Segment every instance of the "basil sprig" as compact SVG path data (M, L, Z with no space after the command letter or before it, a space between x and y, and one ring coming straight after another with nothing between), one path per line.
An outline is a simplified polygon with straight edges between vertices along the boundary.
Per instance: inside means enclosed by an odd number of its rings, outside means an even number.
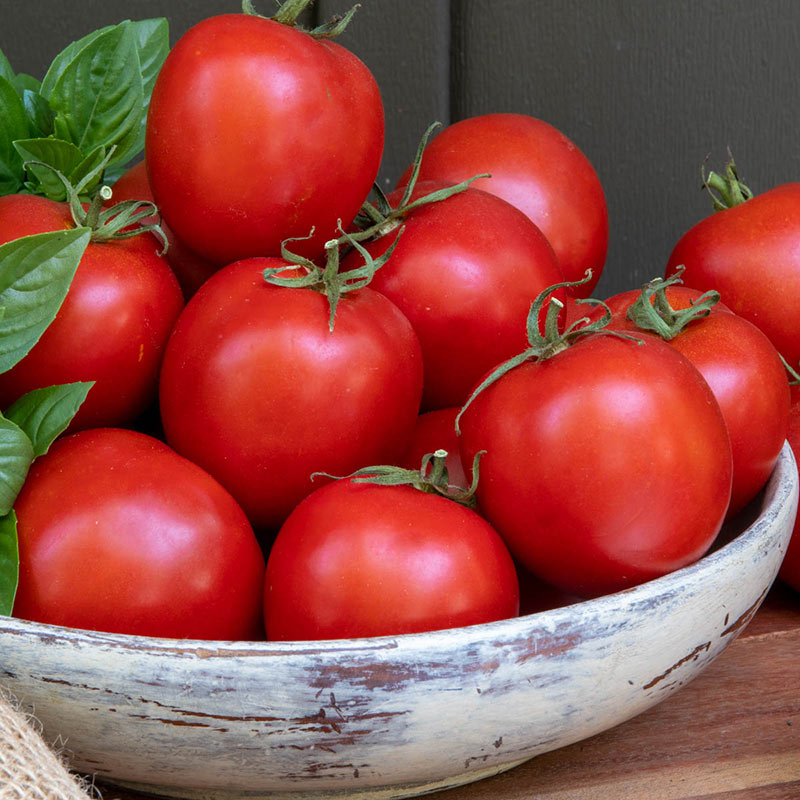
M22 237L0 246L0 373L8 371L31 350L55 317L63 302L90 238L90 228L79 227L71 229ZM16 519L13 507L34 459L46 452L56 437L66 429L92 386L88 381L38 389L25 394L0 415L0 614L11 615L18 580L19 568Z
M22 163L32 161L49 163L76 184L105 158L111 147L116 147L103 180L111 183L143 149L147 111L155 79L169 49L168 21L162 18L137 21L128 20L96 30L69 45L54 58L41 82L31 76L15 73L6 57L0 51L0 194L27 192L41 194L56 200L65 200L64 186L45 168L33 167L27 174ZM84 188L90 193L96 186L91 185Z

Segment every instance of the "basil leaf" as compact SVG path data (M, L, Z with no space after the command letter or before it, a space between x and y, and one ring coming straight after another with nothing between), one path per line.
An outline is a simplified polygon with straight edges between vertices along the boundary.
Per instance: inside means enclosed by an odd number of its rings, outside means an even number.
M53 133L54 125L54 115L47 101L37 92L31 89L25 88L22 93L23 102L28 119L31 135L37 138L46 137Z
M31 91L35 93L38 93L40 89L40 82L33 76L23 73L18 73L11 82L15 87L19 95L22 96L25 91Z
M10 513L24 482L34 458L33 444L24 431L12 421L0 415L0 517Z
M0 615L11 616L18 583L19 567L18 539L17 534L17 522L15 512L12 510L0 518Z
M15 193L21 188L24 180L24 171L22 165L22 159L13 145L14 140L28 136L29 132L27 116L23 102L11 82L4 77L0 76L0 194L5 195Z
M54 130L56 137L72 142L86 154L98 147L116 145L116 151L110 165L126 162L134 153L144 112L142 79L133 24L126 21L91 40L62 71L47 98L55 114Z
M115 27L110 25L95 30L68 45L53 59L42 81L40 92L45 98L49 97L56 83L69 64L73 61L80 51L94 40Z
M38 457L45 454L54 440L66 429L85 399L94 382L76 382L32 390L13 403L5 413L5 417L23 430L32 443L34 456Z
M24 357L36 343L55 316L65 297L89 240L91 231L87 228L76 228L22 237L0 246L0 308L5 309L0 324L0 373L8 370Z
M14 71L4 53L0 49L0 76L12 84L16 76Z
M57 169L67 177L83 161L83 155L79 148L67 141L46 137L48 138L22 139L14 142L14 147L24 162L32 160L44 162ZM36 164L30 164L27 168L29 174L34 180L33 187L51 199L61 201L66 200L66 188L63 183L53 171Z

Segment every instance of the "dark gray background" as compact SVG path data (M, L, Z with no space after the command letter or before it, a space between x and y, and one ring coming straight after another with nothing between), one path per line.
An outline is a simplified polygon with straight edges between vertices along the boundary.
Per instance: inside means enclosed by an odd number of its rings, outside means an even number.
M710 169L722 169L730 147L743 179L756 193L800 176L798 79L800 75L800 3L792 0L458 0L363 0L355 19L339 41L357 53L373 71L383 92L387 122L387 140L380 180L391 186L411 159L422 132L434 119L444 123L490 111L514 111L540 117L565 132L590 158L606 190L611 224L609 257L596 297L635 286L661 273L674 241L693 223L710 212L710 201L701 189L701 164L708 155ZM49 61L64 45L95 28L127 18L168 17L173 41L194 22L213 14L240 10L239 0L86 0L76 4L56 0L1 0L0 45L15 69L41 77ZM313 13L322 18L348 10L352 0L318 0ZM273 0L255 0L257 9L272 14Z

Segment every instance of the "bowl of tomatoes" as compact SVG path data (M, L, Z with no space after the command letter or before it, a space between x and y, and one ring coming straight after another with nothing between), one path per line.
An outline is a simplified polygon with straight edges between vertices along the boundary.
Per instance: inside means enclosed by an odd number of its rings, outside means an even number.
M619 724L672 695L718 657L754 615L774 579L790 539L797 506L798 475L791 449L785 444L769 482L753 503L724 527L713 550L693 564L622 591L500 621L413 634L309 641L220 641L160 638L88 631L0 616L0 679L25 706L34 708L47 738L66 740L72 767L110 783L170 797L201 798L328 796L405 797L468 783L511 768L539 754L573 743Z

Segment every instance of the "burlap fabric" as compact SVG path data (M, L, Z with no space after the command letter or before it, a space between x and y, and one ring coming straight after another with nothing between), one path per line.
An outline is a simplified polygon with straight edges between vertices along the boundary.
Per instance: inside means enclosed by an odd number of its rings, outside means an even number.
M70 773L56 751L46 744L40 733L40 727L32 716L24 713L9 695L0 690L0 800L87 800L99 797L99 793Z

